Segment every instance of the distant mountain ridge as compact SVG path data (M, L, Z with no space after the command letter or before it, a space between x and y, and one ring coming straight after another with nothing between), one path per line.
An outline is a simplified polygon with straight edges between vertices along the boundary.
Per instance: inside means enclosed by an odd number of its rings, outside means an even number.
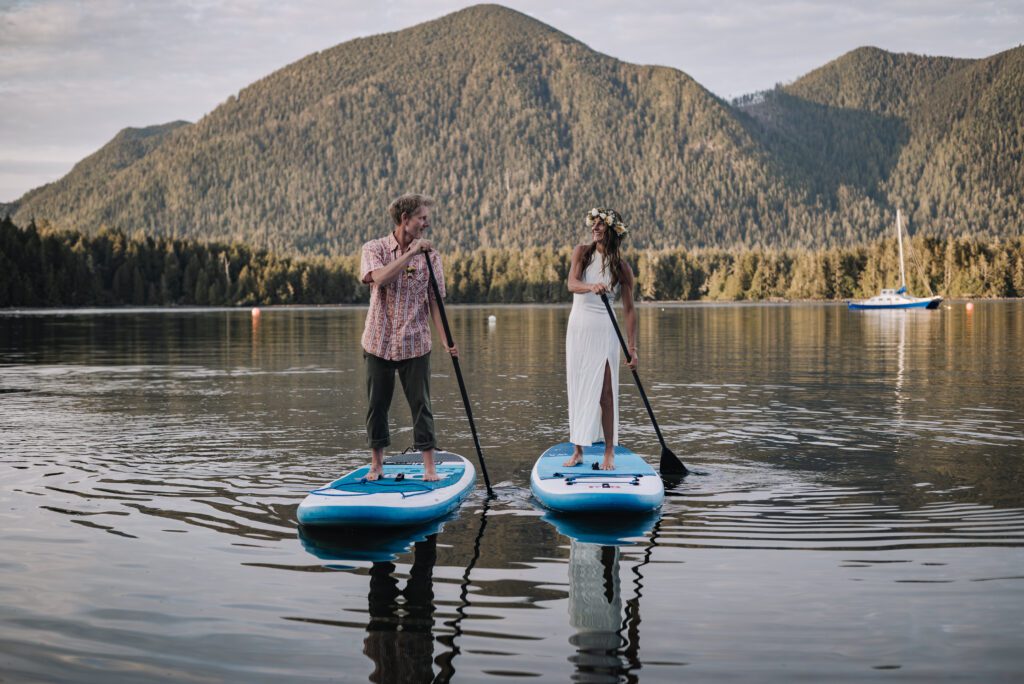
M1022 47L979 61L894 54L873 48L857 49L785 86L731 106L676 69L629 64L613 59L536 20L500 6L480 5L401 31L353 40L294 62L241 90L194 125L182 122L124 131L57 182L32 190L14 204L17 223L35 220L91 232L102 226L179 237L245 241L255 246L300 253L352 253L361 242L388 229L384 208L395 195L408 190L428 191L440 201L432 237L444 247L567 245L581 237L582 211L596 204L616 205L635 228L631 236L634 246L815 246L868 241L889 230L897 203L911 218L913 229L940 235L982 232L1019 236L1022 224Z
M848 204L849 193L839 190L857 188L886 208L902 207L915 227L940 236L976 233L996 236L1021 235L1024 222L1024 109L1020 95L1024 90L1024 48L1019 47L984 59L971 60L888 53L874 48L857 49L787 86L765 94L762 101L743 109L763 125L761 139L778 154L801 157L794 166L813 175L817 191L830 195L839 205ZM819 149L792 152L812 141Z

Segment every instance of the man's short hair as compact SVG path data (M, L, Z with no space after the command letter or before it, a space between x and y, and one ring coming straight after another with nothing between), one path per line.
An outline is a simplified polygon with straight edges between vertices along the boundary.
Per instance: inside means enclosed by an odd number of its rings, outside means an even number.
M421 206L431 207L435 206L435 201L429 196L417 193L406 193L395 199L388 207L388 211L395 225L400 225L403 214L413 215Z

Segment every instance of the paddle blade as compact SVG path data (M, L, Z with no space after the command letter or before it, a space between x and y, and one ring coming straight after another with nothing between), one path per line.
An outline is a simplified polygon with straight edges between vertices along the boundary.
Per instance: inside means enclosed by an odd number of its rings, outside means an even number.
M684 476L690 473L689 471L676 455L664 445L661 452L660 467L660 472L664 475L671 475Z

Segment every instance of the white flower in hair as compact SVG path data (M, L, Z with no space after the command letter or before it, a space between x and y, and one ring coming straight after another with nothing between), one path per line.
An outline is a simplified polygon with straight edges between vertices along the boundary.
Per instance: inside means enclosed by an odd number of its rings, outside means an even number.
M616 211L602 208L592 208L586 215L585 223L588 227L592 227L597 221L601 221L606 227L612 228L620 238L628 233L628 229L623 222L620 215Z

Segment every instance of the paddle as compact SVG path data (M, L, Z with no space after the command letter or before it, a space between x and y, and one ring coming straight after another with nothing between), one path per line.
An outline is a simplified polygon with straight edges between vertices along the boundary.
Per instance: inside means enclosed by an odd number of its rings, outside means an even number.
M472 434L487 492L489 496L494 496L488 475L476 429L469 400L458 357L452 356L452 361ZM430 284L435 296L447 341L447 347L453 347L454 343L441 295L428 253L424 254L429 273Z
M676 455L667 447L664 439L636 370L631 369L635 383L638 389L651 420L662 448L660 463L660 470L662 474L685 476L690 472ZM604 292L600 296L606 308L619 341L628 363L632 360L607 296Z

